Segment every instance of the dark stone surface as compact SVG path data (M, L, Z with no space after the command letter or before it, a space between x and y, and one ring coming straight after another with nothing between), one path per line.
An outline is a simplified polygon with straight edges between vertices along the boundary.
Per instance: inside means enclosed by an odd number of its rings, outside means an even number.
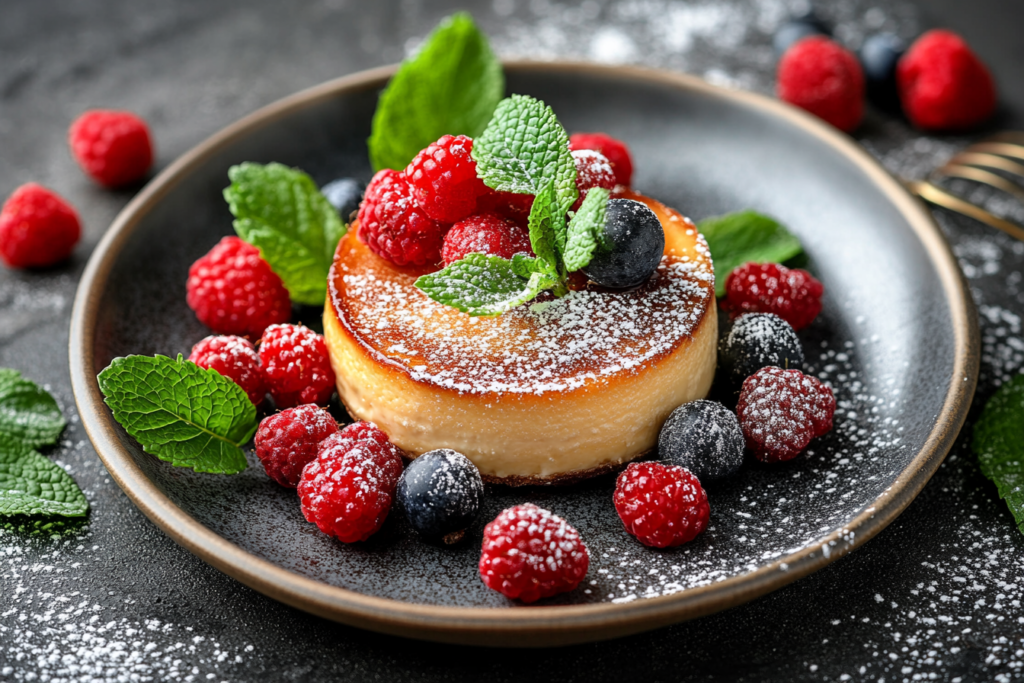
M134 675L155 680L647 680L912 680L1009 680L1020 675L1024 656L1024 540L967 449L969 426L937 475L902 516L866 546L810 577L746 605L710 617L609 643L522 653L443 646L376 635L320 620L265 598L222 574L174 544L139 512L110 479L77 422L67 367L68 320L78 277L99 237L134 192L111 193L94 186L76 169L66 150L65 130L81 109L96 106L133 109L150 121L158 144L158 169L219 128L272 100L332 77L400 59L411 37L420 37L457 2L364 2L229 3L216 0L177 3L7 0L0 9L0 195L31 179L49 186L69 198L82 215L86 235L70 263L47 271L23 273L0 269L0 366L15 368L51 389L71 422L60 444L47 453L67 468L87 493L93 508L87 523L42 525L21 519L0 523L0 680L105 680ZM652 2L578 3L497 0L473 10L504 54L591 56L678 68L768 93L772 88L770 31L782 18L783 0L691 5ZM993 68L1002 89L999 127L1024 126L1024 44L1018 39L1024 8L997 0L871 4L850 0L818 7L840 38L856 48L867 29L884 28L911 39L920 27L944 25L962 32ZM978 225L939 214L973 287L981 314L984 358L974 416L997 385L1024 366L1022 333L1024 246ZM871 114L857 137L894 172L919 176L968 140L918 135L897 120ZM735 26L746 27L735 44L728 37Z

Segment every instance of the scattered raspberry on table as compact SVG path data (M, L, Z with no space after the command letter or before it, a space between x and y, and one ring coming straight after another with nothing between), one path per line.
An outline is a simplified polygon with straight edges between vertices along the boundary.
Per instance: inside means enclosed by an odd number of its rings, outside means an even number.
M737 413L747 446L760 461L771 463L786 461L795 457L806 448L812 439L823 435L831 430L836 404L832 390L815 378L804 374L798 370L784 370L773 365L762 369L744 381L737 406Z
M603 133L574 133L570 138L570 150L574 151L585 150L593 150L598 152L608 159L615 176L616 183L626 188L630 187L633 170L633 162L628 147L621 141Z
M445 267L471 253L481 253L511 259L514 254L522 252L533 255L528 230L510 220L493 213L486 213L471 216L455 224L445 235L442 251L442 257Z
M269 326L264 332L259 348L259 354L265 381L277 407L281 409L307 403L326 405L334 392L335 376L331 365L324 337L301 325L281 324Z
M80 221L74 209L56 193L35 183L27 183L17 188L7 200L0 211L0 257L8 266L16 268L27 268L51 266L69 257L81 235Z
M474 140L464 135L446 135L420 152L410 163L405 171L417 204L429 217L441 223L453 223L467 217L475 212L478 198L490 190L477 176L476 164L471 155Z
M706 494L696 476L683 467L652 462L631 463L617 478L613 499L615 507L628 532L645 545L660 548L673 547L691 541L707 527L710 513Z
M791 269L779 264L749 262L736 268L728 275L726 283L726 297L720 304L734 319L746 313L758 312L775 314L790 324L794 330L800 330L811 324L822 309L821 298L824 292L823 284L803 269Z
M202 323L219 334L240 335L258 338L269 325L287 322L291 314L291 306L288 293L280 279L261 256L258 249L237 237L224 237L211 251L199 259L191 266L187 283L187 302Z
M777 74L777 91L781 99L806 110L845 132L851 132L860 124L864 111L865 81L861 66L855 55L826 37L822 36L811 36L799 40L786 51L779 63Z
M522 504L505 510L485 527L479 570L484 584L508 597L528 603L576 588L586 575L589 564L589 554L577 531L564 520L549 511L532 504Z
M444 235L449 226L432 219L414 200L411 186L407 177L403 172L385 169L375 175L368 186L358 212L358 238L376 254L398 265L415 265L434 264L439 262Z
M130 184L141 179L151 167L153 160L153 147L149 130L144 120L129 111L92 110L84 113L72 123L69 132L69 142L73 156L87 174L106 187L115 188Z
M238 336L208 336L193 346L191 353L188 359L200 367L214 370L238 384L246 393L249 399L256 407L264 401L267 390L264 381L258 355L254 346L250 341Z
M300 480L304 467L317 457L319 445L328 437L339 432L339 427L329 412L315 405L307 404L287 409L263 419L260 423L254 438L255 450L268 476L283 486L295 488Z

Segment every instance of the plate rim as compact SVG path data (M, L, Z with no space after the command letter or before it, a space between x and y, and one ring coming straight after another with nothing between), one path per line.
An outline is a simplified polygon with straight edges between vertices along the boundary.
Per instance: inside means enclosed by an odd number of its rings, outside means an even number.
M622 603L505 608L461 607L419 604L362 594L302 576L246 551L208 529L177 506L151 482L120 442L114 421L99 392L94 361L95 332L101 294L116 259L142 217L197 165L233 142L274 121L342 93L382 87L398 65L380 67L337 78L279 99L224 127L176 159L147 184L118 214L93 252L79 282L72 313L69 340L69 362L73 393L83 426L106 469L131 501L173 540L215 568L268 597L328 619L382 633L450 643L512 647L554 646L602 640L644 631L726 609L759 597L824 567L874 537L910 504L941 464L964 423L976 387L980 361L980 335L975 307L968 287L950 247L928 210L851 138L801 110L761 94L718 87L689 74L634 66L612 66L576 61L505 60L504 69L518 73L565 72L639 80L725 100L782 119L821 140L857 166L907 220L937 270L953 324L955 362L942 407L922 447L892 485L850 523L807 546L748 573L674 594Z

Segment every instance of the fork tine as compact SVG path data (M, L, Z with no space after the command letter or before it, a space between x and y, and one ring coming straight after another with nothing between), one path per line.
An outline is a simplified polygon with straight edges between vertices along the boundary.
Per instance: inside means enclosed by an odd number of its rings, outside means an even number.
M1006 142L1024 145L1024 131L1003 131L988 138L989 141L998 142Z
M1024 145L1003 141L994 141L990 142L980 142L970 146L968 149L973 152L989 153L1012 158L1024 161Z
M978 220L990 226L998 229L1019 240L1024 241L1024 228L1004 219L1000 218L981 208L944 191L928 181L907 181L906 185L912 192L925 201Z
M937 171L938 174L949 177L956 177L982 183L1013 195L1024 203L1024 188L1001 177L991 172L969 166L957 164L948 164Z
M1017 175L1024 179L1024 164L1020 164L1009 160L1004 157L988 153L975 152L969 150L956 155L948 162L946 166L958 164L962 165L983 167L1000 170ZM940 174L945 167L939 170Z

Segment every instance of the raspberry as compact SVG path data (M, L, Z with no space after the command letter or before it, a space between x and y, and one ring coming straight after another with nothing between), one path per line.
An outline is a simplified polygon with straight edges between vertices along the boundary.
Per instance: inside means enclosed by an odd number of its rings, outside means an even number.
M316 458L319 445L328 437L339 432L338 425L329 413L316 405L308 404L287 409L262 420L255 435L255 451L270 478L283 486L295 488L300 480L304 467Z
M602 153L591 150L580 150L572 152L577 172L576 184L579 195L571 210L576 211L582 204L589 189L599 187L610 190L614 189L616 185L616 178L609 160Z
M374 424L369 422L357 422L346 426L340 433L341 438L354 442L363 443L367 446L367 453L377 464L384 474L387 481L396 484L402 472L402 451L392 443L386 434Z
M303 514L307 520L317 525L320 530L347 543L366 540L380 529L391 508L398 476L390 474L393 468L381 467L384 462L396 465L400 474L401 461L396 448L387 441L389 448L382 448L375 438L351 438L343 432L328 436L319 446L316 458L305 466L297 487Z
M79 240L81 232L79 219L74 209L57 194L35 183L27 183L17 188L5 202L0 213L0 257L9 267L22 268L50 266L67 258Z
M994 82L989 71L961 37L947 30L931 30L917 39L897 65L897 82L904 111L914 125L927 130L962 130L970 128L988 119L995 109L997 97Z
M324 337L301 325L282 324L268 326L263 335L259 350L265 381L277 407L281 409L307 403L326 405L334 391L335 375L331 366Z
M153 157L153 148L148 127L140 117L126 111L92 110L84 113L73 122L69 131L69 142L73 156L86 173L102 185L112 188L123 186L141 179L152 165Z
M749 262L734 269L729 275L726 283L727 297L722 303L723 308L730 312L732 318L736 318L745 313L752 312L774 313L790 324L796 331L807 327L822 310L821 298L824 290L822 283L802 269L791 269L775 263L757 263Z
M457 223L445 235L442 252L443 261L445 266L461 259L468 253L481 253L511 259L514 254L522 252L533 254L528 231L510 220L493 213L473 215Z
M863 116L865 85L863 72L857 58L850 52L824 36L810 36L796 42L783 56L779 63L777 77L779 98L802 108L844 131L850 132L858 126Z
M628 147L622 142L603 133L575 133L570 138L569 146L572 151L585 150L594 150L604 155L608 160L613 170L617 184L629 188L633 171L633 164Z
M409 164L405 172L412 189L412 194L420 208L431 218L442 223L453 223L475 212L478 197L487 193L489 189L477 176L476 164L471 155L473 140L465 136L446 135L420 152Z
M527 226L528 217L532 207L534 195L489 190L489 192L479 197L477 204L477 213L496 213L515 222L523 227Z
M479 570L484 584L512 599L517 598L526 603L575 589L586 575L589 564L589 554L577 531L564 520L549 511L532 504L522 504L505 510L485 527Z
M417 265L438 263L446 226L430 218L414 201L411 186L404 173L385 168L375 175L367 188L358 213L359 230L358 237L376 254L398 265Z
M233 381L244 390L253 404L259 406L264 400L267 391L260 366L259 358L253 344L246 339L236 336L208 336L193 346L191 353L188 359L200 367L213 370Z
M288 293L280 279L262 258L257 248L236 237L225 237L208 253L191 266L187 283L187 302L202 323L219 334L246 335L255 338L259 337L267 326L288 321L291 313L291 306Z
M832 427L832 420L836 405L832 390L813 377L805 375L800 370L784 370L773 365L762 369L744 381L737 407L737 413L747 446L760 461L772 463L790 460L804 450L812 439L828 432Z
M627 530L646 546L661 548L677 546L692 540L707 527L710 511L706 494L695 475L683 467L652 462L633 462L617 478L613 499L615 507Z

